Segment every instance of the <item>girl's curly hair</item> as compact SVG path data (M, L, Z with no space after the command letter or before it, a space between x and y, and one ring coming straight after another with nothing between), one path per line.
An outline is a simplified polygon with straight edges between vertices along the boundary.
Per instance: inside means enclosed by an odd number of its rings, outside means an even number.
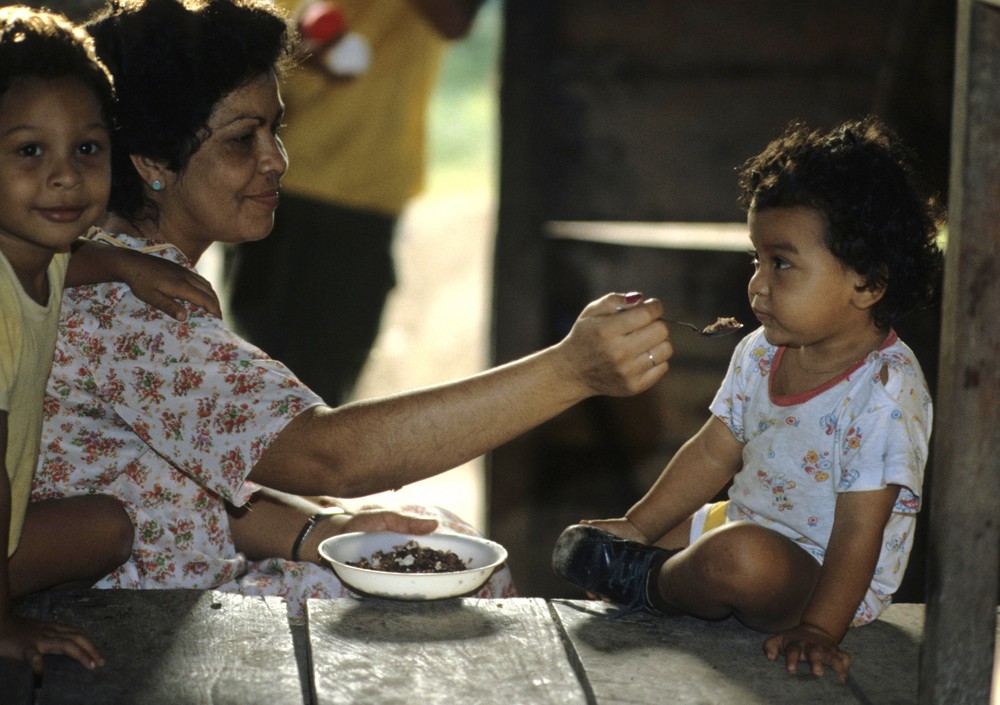
M885 330L903 315L933 302L942 265L942 255L937 243L938 228L944 223L944 209L915 173L913 155L879 118L869 117L845 123L824 134L796 121L791 123L781 136L739 168L740 204L747 211L777 207L808 206L819 210L827 220L826 245L842 263L866 277L869 287L886 289L872 311L874 323Z
M114 112L114 94L111 76L106 68L97 58L90 36L60 14L18 5L0 8L0 97L20 82L32 79L50 80L69 77L76 78L92 91L98 100L105 120L111 125Z
M293 63L296 36L287 16L268 0L113 0L85 24L93 38L98 53L115 78L118 101L118 128L112 138L112 187L109 209L132 221L157 219L156 206L145 198L141 179L131 163L130 155L144 156L162 163L175 172L183 169L201 145L212 110L223 97L269 71L280 76Z

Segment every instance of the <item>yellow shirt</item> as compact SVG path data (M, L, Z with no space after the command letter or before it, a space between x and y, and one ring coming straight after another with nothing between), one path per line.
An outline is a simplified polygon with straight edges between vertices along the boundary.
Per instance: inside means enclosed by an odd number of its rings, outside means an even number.
M54 352L62 294L69 253L55 255L48 268L49 298L47 305L43 306L34 301L23 289L8 261L0 253L0 409L7 411L7 445L5 461L11 488L11 514L8 543L8 557L17 548L39 452L43 401Z
M289 154L290 166L282 181L282 190L303 196L376 211L395 216L422 187L425 167L426 112L446 42L407 0L337 0L347 19L348 30L364 37L370 45L372 58L368 71L353 79L335 79L306 66L294 70L281 86L286 106L286 126L280 134ZM278 0L291 13L300 3L296 0Z

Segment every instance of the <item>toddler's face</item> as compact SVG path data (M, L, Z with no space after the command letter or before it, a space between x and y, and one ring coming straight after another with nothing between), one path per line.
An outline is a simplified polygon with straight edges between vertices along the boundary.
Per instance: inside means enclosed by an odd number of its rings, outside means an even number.
M63 251L101 217L105 210L110 192L110 146L109 131L96 96L75 77L54 79L29 79L16 84L0 97L0 204L0 245L5 253L17 252L48 257L54 251Z
M863 276L845 267L824 244L826 220L818 210L803 206L751 210L748 217L750 237L755 254L755 271L747 287L752 309L763 327L767 339L771 344L797 347L821 344L870 323L869 311L860 305L858 288L866 283Z

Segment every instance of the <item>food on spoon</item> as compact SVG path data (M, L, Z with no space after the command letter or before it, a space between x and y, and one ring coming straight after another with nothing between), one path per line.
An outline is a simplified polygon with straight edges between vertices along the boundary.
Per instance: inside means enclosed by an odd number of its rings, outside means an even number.
M743 324L733 317L718 317L716 321L703 329L701 332L706 335L716 333L725 330L735 330L743 327Z
M404 573L444 573L467 570L471 559L464 561L451 550L438 550L420 546L415 540L410 540L406 544L394 546L394 551L376 551L369 557L361 557L357 562L347 562L348 565L364 569Z

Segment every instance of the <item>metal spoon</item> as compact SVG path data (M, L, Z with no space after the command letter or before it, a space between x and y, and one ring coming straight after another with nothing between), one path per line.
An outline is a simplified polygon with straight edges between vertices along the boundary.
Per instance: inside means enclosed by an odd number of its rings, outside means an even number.
M694 324L682 321L661 317L662 320L668 323L684 326L701 335L708 337L717 337L727 335L743 328L744 324L731 317L718 317L714 323L704 327L699 327ZM620 312L626 309L622 306L617 306L615 311Z
M717 318L716 322L704 327L700 327L687 322L669 319L662 317L665 322L686 327L699 334L708 337L715 337L727 335L743 328L743 324L731 317L721 317Z

